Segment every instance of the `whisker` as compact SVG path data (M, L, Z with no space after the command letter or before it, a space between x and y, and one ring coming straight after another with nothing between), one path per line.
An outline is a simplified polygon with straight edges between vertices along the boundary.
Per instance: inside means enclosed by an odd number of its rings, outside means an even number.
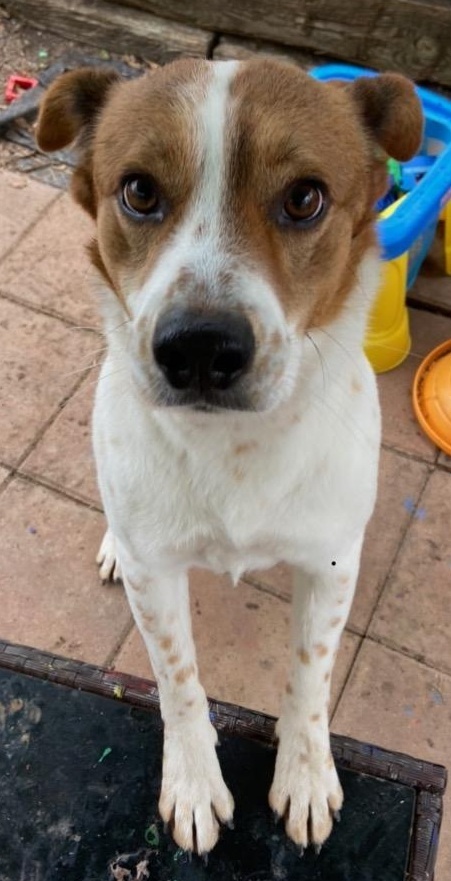
M306 337L310 342L313 346L318 356L320 363L322 372L323 386L323 392L325 392L326 385L325 370L325 365L323 357L321 352L318 346L308 332L306 332Z

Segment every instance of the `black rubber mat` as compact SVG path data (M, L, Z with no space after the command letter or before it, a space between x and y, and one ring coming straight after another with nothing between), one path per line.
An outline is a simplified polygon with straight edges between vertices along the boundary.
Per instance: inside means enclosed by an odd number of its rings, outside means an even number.
M108 866L120 855L129 854L114 870L117 878L154 881L314 881L404 881L415 798L414 788L339 769L346 797L341 821L318 856L311 848L301 857L297 848L285 838L283 824L275 824L266 802L276 756L272 748L234 736L221 736L219 755L224 777L236 800L235 829L225 829L207 864L180 851L165 832L157 813L162 745L162 726L157 712L137 709L113 700L0 669L0 881L105 881L113 876Z

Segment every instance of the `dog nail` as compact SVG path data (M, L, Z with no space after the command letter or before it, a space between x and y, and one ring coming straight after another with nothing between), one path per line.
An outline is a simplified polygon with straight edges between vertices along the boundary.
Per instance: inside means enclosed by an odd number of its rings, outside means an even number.
M335 811L333 815L335 822L339 823L341 820L341 813L338 809L337 811Z
M301 859L304 857L305 849L303 845L299 846L298 851L299 858Z
M209 857L208 853L205 853L200 855L204 866L207 867L208 867Z
M234 825L234 821L231 819L226 822L227 829L234 830L235 826Z
M273 815L273 820L276 824L280 821L281 817L279 813L278 812L274 810L272 813Z
M315 854L318 856L321 852L322 848L322 845L320 844L315 844L314 847Z

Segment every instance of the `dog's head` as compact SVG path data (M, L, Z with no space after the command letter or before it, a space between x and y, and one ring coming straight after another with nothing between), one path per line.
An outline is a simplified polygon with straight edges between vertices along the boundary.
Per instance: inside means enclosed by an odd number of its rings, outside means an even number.
M85 68L65 74L47 92L39 117L36 139L43 150L58 150L76 140L80 155L72 186L75 198L96 219L97 233L90 254L110 290L116 322L125 321L126 345L137 375L156 405L187 405L201 409L221 408L267 410L290 398L299 372L307 332L316 327L326 327L345 307L364 256L374 245L374 203L386 188L386 157L406 160L418 150L422 135L422 111L411 82L396 74L360 79L350 85L320 83L294 66L269 59L246 62L179 61L126 83L110 72Z

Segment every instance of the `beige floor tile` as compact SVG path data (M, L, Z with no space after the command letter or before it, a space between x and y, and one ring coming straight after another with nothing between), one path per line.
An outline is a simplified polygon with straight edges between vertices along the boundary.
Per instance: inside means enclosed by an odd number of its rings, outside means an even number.
M104 663L120 638L129 620L129 608L121 588L103 586L99 583L95 558L104 528L103 516L36 485L16 478L0 496L0 552L2 567L0 575L1 601L0 633L2 638L100 664Z
M423 433L414 415L411 397L412 386L416 371L423 358L438 344L451 337L451 318L413 309L410 313L412 344L411 354L404 363L392 371L379 375L378 380L383 416L383 440L386 444L395 448L418 456L428 461L434 461L437 452L435 447Z
M82 387L76 391L22 466L21 470L29 474L40 475L69 492L79 495L100 505L100 499L97 485L91 439L91 420L96 378L94 373L86 378Z
M443 471L436 471L431 476L406 538L395 567L370 627L370 634L425 659L429 664L451 673L451 482L451 475Z
M400 751L420 759L437 762L451 768L451 746L450 729L451 707L451 678L406 657L369 641L365 640L333 719L332 728L334 732L353 737L391 750ZM446 796L445 822L442 830L438 864L435 881L449 881L451 874L451 792Z
M193 628L198 655L201 680L208 694L212 697L276 715L279 710L279 700L285 686L289 653L289 623L290 605L241 582L235 590L227 579L217 577L205 572L195 572L191 579L191 597ZM147 678L152 677L149 661L140 634L134 629L114 662L117 669ZM345 633L337 660L333 681L333 706L341 693L360 641L354 634Z
M21 237L37 220L40 214L54 201L60 197L60 192L23 175L16 174L2 169L0 177L0 259L14 246L18 243ZM3 266L0 270L0 287L3 277Z
M76 205L68 194L64 194L49 210L28 236L21 242L4 262L0 276L0 289L38 307L49 309L84 326L100 326L95 296L90 289L90 266L85 247L94 233L94 225L91 219Z
M373 517L368 527L362 558L361 571L354 601L349 620L349 625L360 633L365 632L378 599L381 590L390 570L401 538L409 520L411 503L415 503L427 477L428 465L407 458L390 450L382 450L380 467L378 499ZM277 595L290 598L291 594L291 569L283 563L266 572L251 573L251 578L268 587Z
M0 402L1 412L0 457L9 464L17 461L61 400L73 389L80 376L80 369L90 364L90 353L96 346L94 335L71 329L58 320L41 315L0 297Z
M451 471L451 456L449 456L443 452L440 452L438 460L438 463L443 467Z

